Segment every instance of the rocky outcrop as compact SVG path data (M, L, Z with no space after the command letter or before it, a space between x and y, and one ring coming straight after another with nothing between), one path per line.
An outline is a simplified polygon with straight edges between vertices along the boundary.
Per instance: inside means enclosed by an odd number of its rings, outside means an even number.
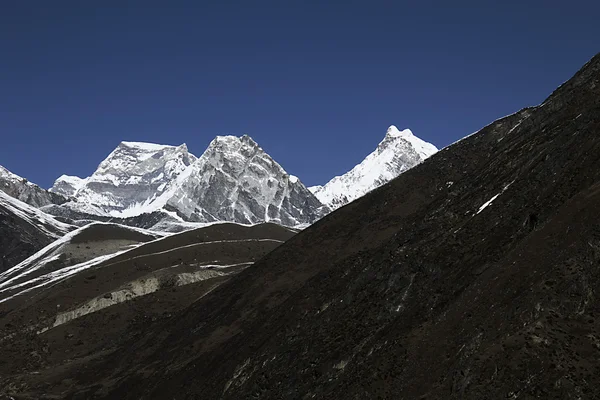
M57 193L50 192L9 171L0 165L0 190L13 197L34 207L40 207L52 204L62 204L68 201L66 197Z

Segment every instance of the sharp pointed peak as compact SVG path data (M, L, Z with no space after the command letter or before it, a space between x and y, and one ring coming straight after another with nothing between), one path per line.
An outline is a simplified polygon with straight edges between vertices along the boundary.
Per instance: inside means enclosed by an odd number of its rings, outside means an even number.
M411 130L409 129L405 129L401 131L394 125L390 125L387 130L386 135L386 137L409 137L414 136Z
M223 143L227 144L228 143L238 143L247 144L258 147L258 143L251 137L247 134L243 134L242 136L228 135L220 135L216 136L211 143L212 144Z

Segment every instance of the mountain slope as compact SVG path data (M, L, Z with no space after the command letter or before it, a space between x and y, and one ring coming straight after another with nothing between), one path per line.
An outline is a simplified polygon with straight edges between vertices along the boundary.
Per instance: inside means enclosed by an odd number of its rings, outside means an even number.
M86 180L76 176L61 175L54 183L53 186L48 190L51 192L60 194L66 197L70 197L74 196L76 192L84 186L86 182Z
M600 249L600 54L540 105L500 119L471 136L443 150L386 185L327 216L186 309L140 335L131 334L120 350L86 362L85 369L74 367L52 380L24 374L30 398L37 392L75 398L275 399L286 398L352 399L403 398L458 399L534 398L557 399L600 397L598 342L600 302L598 298Z
M34 207L40 207L52 204L61 204L67 201L67 198L60 194L50 192L9 171L0 165L0 190L13 197Z
M80 212L104 216L127 217L141 214L144 210L143 206L160 196L175 179L190 165L195 161L196 157L189 153L185 144L177 147L172 146L133 142L122 142L105 160L101 162L94 174L84 180L69 178L59 178L51 190L69 192L78 187L73 196L78 200L64 205L68 208ZM65 186L65 181L70 184Z
M68 368L87 363L119 348L133 331L140 335L151 326L156 325L220 285L295 234L293 230L272 224L259 224L251 227L228 223L216 224L178 234L155 238L156 234L139 229L110 224L95 223L72 232L0 276L0 398L7 388L18 386L22 388L15 398L22 398L30 385L27 381L33 376L50 381L62 375ZM52 371L51 376L27 373L32 369ZM14 378L9 384L3 379L10 374Z
M75 228L69 225L58 221L35 208L16 199L0 190L0 273L13 266L43 247Z
M186 179L181 181L177 189L166 204L179 212L185 219L202 222L221 220L245 223L256 223L262 221L270 221L289 226L293 226L312 222L323 216L327 211L297 178L286 173L284 169L267 154L249 136L245 135L240 138L233 136L219 136L213 140L205 152L191 168Z
M402 173L418 164L436 152L437 148L433 145L422 140L415 136L408 129L400 131L393 125L388 128L384 141L380 142L376 150L371 153L359 164L344 175L335 177L323 186L316 186L309 188L322 203L328 205L331 209L335 209L348 203L395 178Z
M275 222L290 226L312 223L329 211L316 198L296 177L290 175L248 136L239 137L231 136L219 136L213 140L200 158L189 153L185 145L175 147L144 143L122 142L100 165L92 176L84 179L64 176L55 182L53 191L72 195L76 200L61 206L51 206L44 208L47 212L72 219L99 217L129 218L151 213L162 212L179 222L202 222L229 221L243 223Z

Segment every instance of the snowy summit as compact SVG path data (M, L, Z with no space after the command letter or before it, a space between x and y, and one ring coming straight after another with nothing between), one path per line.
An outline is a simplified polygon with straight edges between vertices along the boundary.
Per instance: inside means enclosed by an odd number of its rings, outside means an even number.
M248 135L238 136L217 136L199 158L189 153L186 145L172 146L135 142L123 142L102 162L91 176L85 179L63 176L57 180L51 190L75 198L64 206L47 208L48 212L67 217L71 214L86 214L107 217L128 218L159 211L178 221L201 222L228 221L244 223L274 222L289 226L310 224L329 212L296 176L290 175L276 162Z
M424 141L417 137L408 129L400 131L393 125L388 128L384 139L379 144L376 149L350 171L341 176L336 176L323 186L314 186L309 188L322 203L334 210L364 195L370 191L390 181L402 173L416 165L435 153L439 150L432 144Z

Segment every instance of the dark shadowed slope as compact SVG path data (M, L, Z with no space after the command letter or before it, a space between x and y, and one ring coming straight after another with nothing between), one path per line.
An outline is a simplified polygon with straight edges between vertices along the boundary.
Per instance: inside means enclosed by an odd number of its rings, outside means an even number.
M161 329L134 343L125 353L92 373L83 373L78 377L98 384L97 372L109 377L94 392L113 398L329 398L333 399L400 398L590 398L599 395L600 337L597 294L600 235L600 139L600 57L596 57L541 105L498 120L476 134L444 150L386 186L328 216L189 309Z
M34 208L0 191L0 273L15 265L75 227L62 223Z
M588 399L600 397L600 304L598 300L600 245L600 55L596 57L541 105L507 116L437 154L385 186L327 216L183 311L130 339L119 352L91 361L68 375L69 381L49 383L46 392L72 398L157 399L477 399L520 398ZM17 386L11 393L16 399L20 398Z
M155 239L156 233L118 225L95 223L71 232L13 268L0 275L0 389L0 394L16 391L18 396L37 399L46 394L62 397L64 389L73 389L70 379L80 367L103 359L146 331L219 286L294 235L295 231L273 224L246 226L230 223L219 224Z

